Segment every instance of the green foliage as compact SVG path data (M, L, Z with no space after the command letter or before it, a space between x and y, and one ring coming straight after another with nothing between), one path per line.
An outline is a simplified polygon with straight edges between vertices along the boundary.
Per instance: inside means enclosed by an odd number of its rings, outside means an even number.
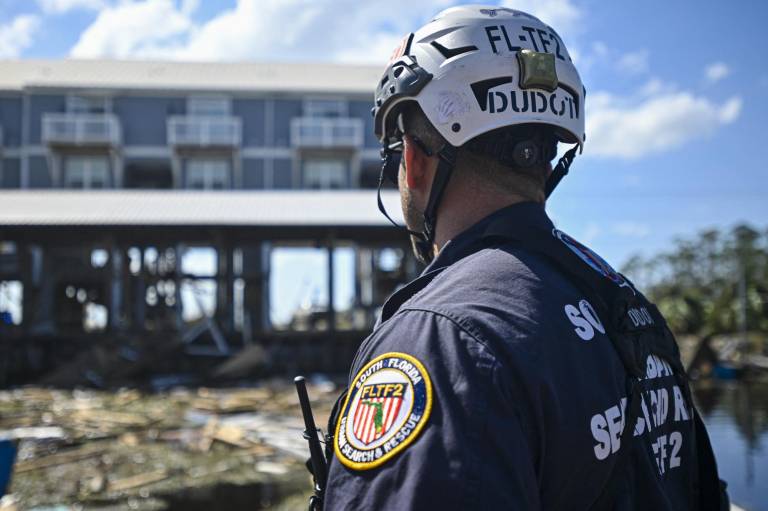
M702 231L695 239L677 239L672 251L646 259L635 255L624 265L623 272L637 284L660 309L676 333L704 335L736 332L744 328L751 331L768 331L768 230L761 232L747 225L740 225L725 233L715 230Z

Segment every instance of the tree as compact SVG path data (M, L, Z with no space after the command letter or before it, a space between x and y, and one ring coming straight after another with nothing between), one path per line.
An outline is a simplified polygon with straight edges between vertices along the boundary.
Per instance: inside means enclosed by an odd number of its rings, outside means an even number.
M725 233L715 230L705 230L692 239L677 239L672 250L646 259L635 255L624 265L623 272L637 283L657 305L675 332L681 334L712 335L740 331L742 327L754 331L768 331L768 230L761 232L748 225L739 225Z

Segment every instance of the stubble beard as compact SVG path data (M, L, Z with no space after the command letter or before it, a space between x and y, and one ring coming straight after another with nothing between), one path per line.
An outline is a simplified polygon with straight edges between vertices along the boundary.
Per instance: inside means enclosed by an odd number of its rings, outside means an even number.
M401 206L406 226L412 231L424 233L425 229L423 212L417 207L415 198L406 186L402 177L404 173L400 172L400 190ZM421 240L410 234L410 239L412 250L417 260L423 264L429 264L431 258L428 259L419 247Z

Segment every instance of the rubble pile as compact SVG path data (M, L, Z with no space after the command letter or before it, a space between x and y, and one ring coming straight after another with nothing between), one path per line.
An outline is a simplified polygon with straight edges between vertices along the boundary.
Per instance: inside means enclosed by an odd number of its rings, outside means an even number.
M61 509L268 509L288 496L307 492L310 488L304 462L308 455L306 443L302 438L303 425L293 385L274 383L239 389L179 388L164 392L146 394L128 388L113 392L82 390L69 391L28 388L0 392L0 436L17 440L18 454L9 496L4 499L1 510L56 506ZM318 424L324 425L336 392L332 383L309 385Z

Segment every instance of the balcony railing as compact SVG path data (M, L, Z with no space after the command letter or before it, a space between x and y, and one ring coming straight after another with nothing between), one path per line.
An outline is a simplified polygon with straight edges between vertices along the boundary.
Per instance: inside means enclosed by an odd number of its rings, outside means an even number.
M119 122L116 116L112 114L85 114L63 113L49 113L43 115L42 124L42 141L49 144L94 145L110 145L115 146L121 144L121 131Z
M363 143L363 120L354 118L319 118L304 117L291 119L291 144L296 147L360 147Z
M239 146L242 138L242 127L240 118L231 116L217 117L177 116L170 116L167 122L167 134L169 144L175 146Z

